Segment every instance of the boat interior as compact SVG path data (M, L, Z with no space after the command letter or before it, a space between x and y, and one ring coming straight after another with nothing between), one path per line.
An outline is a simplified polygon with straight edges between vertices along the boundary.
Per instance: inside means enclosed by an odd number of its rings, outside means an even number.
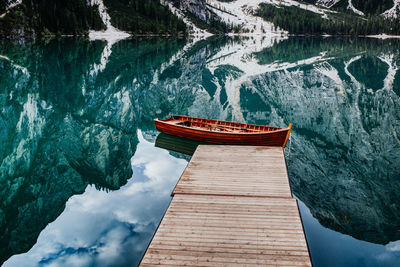
M279 130L282 128L256 125L241 123L222 121L207 119L196 118L180 116L174 116L164 121L172 124L187 127L218 132L223 132L246 133L254 133L267 132Z

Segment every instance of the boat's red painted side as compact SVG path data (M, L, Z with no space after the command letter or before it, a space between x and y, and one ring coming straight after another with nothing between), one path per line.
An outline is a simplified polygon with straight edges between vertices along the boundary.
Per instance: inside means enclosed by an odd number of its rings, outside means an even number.
M164 120L155 119L155 123L157 130L164 133L197 141L207 142L216 144L235 145L247 145L270 146L285 146L290 133L291 127L287 128L276 128L277 130L267 132L249 133L218 132L205 129L197 129L186 126L171 124L173 123L168 123L168 119Z

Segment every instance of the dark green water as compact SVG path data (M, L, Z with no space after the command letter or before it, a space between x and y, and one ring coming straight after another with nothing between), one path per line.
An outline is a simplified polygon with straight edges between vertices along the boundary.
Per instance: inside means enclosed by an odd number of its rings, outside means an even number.
M170 194L190 157L177 152L192 150L192 146L174 147L169 150L155 145L157 134L152 120L157 117L164 118L173 113L278 126L294 125L291 141L286 150L288 168L293 192L298 199L314 266L400 266L400 40L293 38L282 40L213 38L195 43L180 39L137 39L123 40L111 45L106 42L71 39L51 40L43 42L0 41L0 263L6 266L137 266L170 200Z

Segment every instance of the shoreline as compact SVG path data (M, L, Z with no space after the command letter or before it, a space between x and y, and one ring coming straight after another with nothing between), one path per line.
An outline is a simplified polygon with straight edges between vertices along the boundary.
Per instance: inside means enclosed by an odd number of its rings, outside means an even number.
M102 36L101 33L95 38L91 38L89 33L87 34L80 34L76 35L72 34L67 34L57 35L55 34L39 36L0 36L1 40L17 40L25 39L27 40L32 39L36 40L37 39L69 38L77 38L84 37L90 40L106 40L110 38L113 39L125 39L139 37L178 37L197 38L195 37L207 38L213 36L245 37L269 37L273 38L278 37L318 37L329 38L333 37L358 38L372 38L384 40L389 39L400 39L400 35L377 34L369 35L359 35L355 36L351 35L335 35L323 34L319 35L307 34L281 34L277 33L267 34L236 33L213 34L209 36L207 35L201 35L197 34L193 35L189 34L158 34L150 33L138 34L126 33L128 34L123 36L115 35L106 35Z

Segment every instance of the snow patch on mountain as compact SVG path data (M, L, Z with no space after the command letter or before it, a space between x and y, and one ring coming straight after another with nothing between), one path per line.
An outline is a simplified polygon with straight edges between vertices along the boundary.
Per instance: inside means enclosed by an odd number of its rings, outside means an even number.
M106 40L110 43L112 44L122 39L126 38L130 36L128 33L121 31L111 25L111 18L107 12L107 8L105 6L103 2L103 0L91 0L91 5L98 5L99 13L101 18L103 22L106 26L106 30L104 31L89 31L89 38L92 40L101 39Z
M352 3L352 0L348 0L348 5L347 9L351 10L353 12L358 15L363 16L365 16L365 14L361 11L355 8Z
M375 38L384 40L389 39L400 39L400 35L391 35L383 34L379 34L377 35L368 35L365 37L371 38Z
M22 0L14 0L16 1L11 1L11 2L4 13L0 15L0 18L2 18L8 13L9 9L10 9L22 3Z
M400 13L400 0L394 0L394 4L392 8L389 9L382 13L382 17L383 16L386 18L398 18L398 16Z
M322 6L329 8L330 8L339 2L341 0L317 0L316 4Z
M261 3L273 5L277 7L288 6L294 6L318 14L327 19L327 13L331 13L336 12L309 4L301 3L291 0L255 0L251 1L245 0L238 0L231 2L220 2L213 0L207 0L207 5L209 9L219 17L220 17L222 21L230 25L241 26L243 32L247 32L252 35L257 34L276 34L274 35L288 34L288 32L274 26L272 22L265 21L259 17L254 15L256 11Z
M326 9L310 4L304 3L300 3L296 1L290 0L270 0L266 1L263 2L267 3L270 2L270 3L275 5L278 6L295 6L302 9L316 13L321 15L325 17L326 16L326 12L333 12L331 11Z
M273 23L266 21L259 17L254 15L255 12L259 4L263 2L262 0L256 0L252 1L244 0L238 0L231 2L220 2L216 3L215 1L208 0L207 4L211 11L217 15L221 20L229 25L240 26L242 31L243 32L248 33L252 35L264 35L267 33L270 35L277 35L288 34L288 32L275 27Z
M267 3L270 3L275 5L279 7L280 6L295 6L301 9L312 12L318 14L319 14L324 18L328 18L327 14L332 13L338 13L335 11L331 10L314 5L305 3L300 3L296 1L290 0L270 0L266 1L263 2Z
M99 13L101 18L103 22L106 26L106 31L92 31L94 30L89 31L89 40L97 40L99 39L108 41L103 50L99 64L94 64L90 70L90 74L92 77L103 71L106 67L109 58L112 52L112 48L113 44L117 42L130 36L128 33L121 31L111 25L111 18L107 12L107 9L104 4L102 0L91 0L91 5L98 5ZM82 94L84 95L86 91L84 85L82 88Z
M186 17L182 11L177 8L171 3L166 0L161 0L160 2L162 5L167 6L174 15L183 20L187 27L188 25L189 29L189 34L193 36L204 37L208 37L212 35L212 34L205 30L198 28L191 20Z

